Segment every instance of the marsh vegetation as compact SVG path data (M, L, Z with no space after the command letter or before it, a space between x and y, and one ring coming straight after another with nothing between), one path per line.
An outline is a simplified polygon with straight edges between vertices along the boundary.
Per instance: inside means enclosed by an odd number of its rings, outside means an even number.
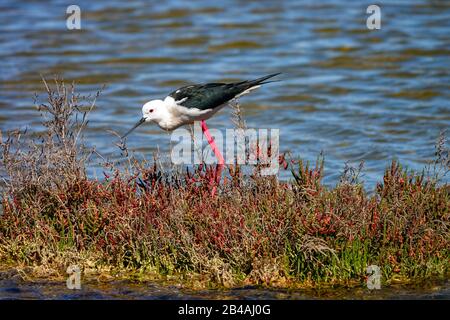
M69 264L77 264L87 272L113 274L123 273L135 279L153 278L172 279L191 286L235 287L243 284L286 287L328 285L332 284L357 285L365 283L367 266L373 264L381 267L383 283L416 281L433 277L448 277L449 265L450 188L443 178L448 174L450 159L444 133L437 141L435 158L420 172L409 171L396 161L388 164L383 178L372 192L367 192L358 177L360 170L346 166L338 184L332 188L323 185L324 158L319 156L313 164L280 155L280 166L292 174L290 181L280 181L276 178L243 173L238 165L227 165L217 194L211 198L213 166L200 165L186 171L171 171L160 167L157 157L149 162L127 151L125 144L119 144L124 161L117 163L103 158L104 177L95 178L87 174L87 165L93 157L102 159L96 150L86 146L82 131L88 126L88 115L94 108L98 94L88 97L77 95L73 87L56 80L50 85L44 82L48 100L37 104L45 129L42 134L15 131L3 134L1 143L3 188L2 211L0 222L0 264L4 266L27 267L37 276L62 276Z

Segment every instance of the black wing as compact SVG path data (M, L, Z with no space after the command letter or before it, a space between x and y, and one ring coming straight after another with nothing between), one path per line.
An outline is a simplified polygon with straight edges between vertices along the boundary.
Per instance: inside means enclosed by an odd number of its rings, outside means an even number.
M271 82L271 81L263 82L266 80L279 74L278 73L252 80L233 83L214 83L191 85L183 87L169 94L173 98L177 101L185 99L181 104L185 107L190 108L197 108L203 110L216 108L231 100L241 93L250 88L259 85Z

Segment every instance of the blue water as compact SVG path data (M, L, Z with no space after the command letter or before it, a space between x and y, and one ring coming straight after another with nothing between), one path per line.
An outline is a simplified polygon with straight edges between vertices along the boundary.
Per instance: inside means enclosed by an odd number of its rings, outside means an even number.
M386 165L393 159L398 159L406 166L419 171L433 157L435 141L442 130L450 127L449 85L450 81L450 3L446 1L378 1L382 13L381 30L366 29L366 9L373 1L230 1L219 2L205 1L76 1L81 9L81 30L67 30L66 25L67 1L22 1L2 0L0 6L0 129L28 128L39 130L39 119L33 105L33 93L45 99L39 74L52 78L55 73L76 84L79 91L85 94L93 93L105 83L105 88L93 113L86 137L89 144L107 157L117 159L121 156L109 129L123 133L139 118L142 104L148 100L163 97L177 87L190 83L248 79L275 72L283 72L282 81L270 84L241 99L241 106L249 128L280 128L280 150L313 161L322 150L325 155L326 183L337 183L346 161L355 166L364 159L363 179L370 187L380 180ZM168 152L170 136L154 126L139 128L128 141L128 147L150 158L157 149ZM224 130L232 127L229 109L225 109L208 122L210 127Z

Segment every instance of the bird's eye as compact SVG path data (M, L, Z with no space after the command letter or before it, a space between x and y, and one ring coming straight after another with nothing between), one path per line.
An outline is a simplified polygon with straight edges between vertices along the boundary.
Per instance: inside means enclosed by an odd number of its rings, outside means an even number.
M151 114L154 110L155 109L150 109L149 111Z

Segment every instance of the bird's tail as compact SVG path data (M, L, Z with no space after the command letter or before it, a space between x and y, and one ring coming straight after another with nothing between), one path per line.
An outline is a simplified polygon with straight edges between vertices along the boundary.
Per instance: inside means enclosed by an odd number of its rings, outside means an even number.
M259 85L274 82L280 81L281 80L264 81L266 80L276 76L282 73L274 73L254 80L248 81L247 81L249 85Z
M260 86L260 85L278 81L280 80L265 81L282 73L275 73L273 74L267 75L260 78L258 78L254 80L248 80L240 82L230 84L228 85L234 89L236 89L240 92L242 92L251 88L255 88Z
M230 84L230 85L233 89L235 92L235 98L238 98L258 88L263 84L280 81L278 80L268 81L264 81L266 80L276 76L280 74L281 73L275 73L253 80L248 80L236 83Z

